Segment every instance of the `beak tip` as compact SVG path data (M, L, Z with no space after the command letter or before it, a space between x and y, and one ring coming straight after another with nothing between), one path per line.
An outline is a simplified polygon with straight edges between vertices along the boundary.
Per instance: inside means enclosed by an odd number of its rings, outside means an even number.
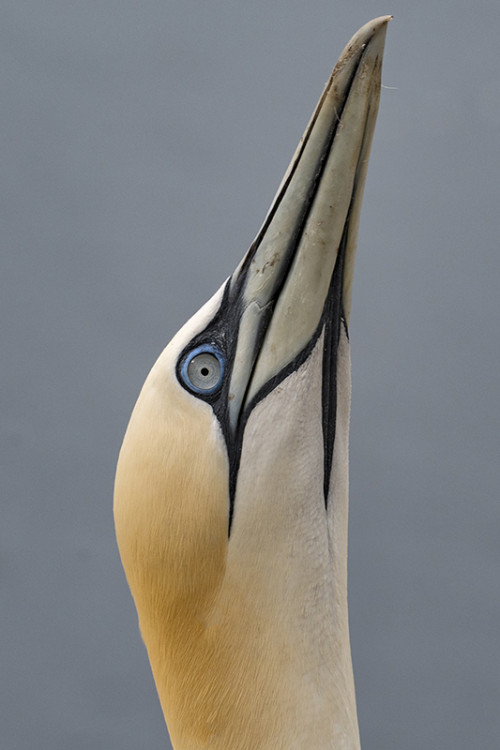
M388 23L393 19L393 15L385 15L376 18L362 26L352 37L346 47L346 51L355 48L359 48L371 42L373 38L378 36L383 43Z

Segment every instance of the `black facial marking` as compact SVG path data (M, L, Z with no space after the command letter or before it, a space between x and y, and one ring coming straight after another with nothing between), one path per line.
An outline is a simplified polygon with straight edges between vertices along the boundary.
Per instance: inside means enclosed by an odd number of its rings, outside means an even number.
M205 329L193 338L180 355L177 367L177 376L181 385L185 386L180 375L180 366L187 353L206 342L218 348L225 358L224 382L215 394L197 394L198 398L210 403L219 422L226 444L229 462L229 489L228 534L230 534L233 517L237 480L245 425L253 408L290 374L298 369L309 357L320 335L324 330L322 389L322 422L324 449L324 476L323 480L325 507L327 506L334 445L337 404L337 355L341 325L347 330L343 309L342 289L344 264L349 222L348 214L322 316L316 330L307 345L278 373L263 386L239 414L236 430L231 429L229 421L229 391L243 306L243 293L253 260L263 238L284 196L297 167L311 132L311 128L305 138L295 162L258 235L239 268L226 284L219 309ZM272 298L261 315L253 355L253 364L247 383L247 393L250 386L259 353L263 345L274 310L288 276L311 210L352 84L363 56L361 51L358 63L351 76L342 105L338 109L337 117L332 123L317 163L314 178L309 186L300 212L291 231L280 273L275 279ZM245 405L245 395L241 401Z

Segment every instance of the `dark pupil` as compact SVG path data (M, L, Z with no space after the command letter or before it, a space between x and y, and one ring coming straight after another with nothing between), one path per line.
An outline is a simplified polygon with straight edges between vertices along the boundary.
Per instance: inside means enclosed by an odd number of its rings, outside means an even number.
M209 375L209 369L206 367L202 367L201 370L201 374L206 377L207 376Z

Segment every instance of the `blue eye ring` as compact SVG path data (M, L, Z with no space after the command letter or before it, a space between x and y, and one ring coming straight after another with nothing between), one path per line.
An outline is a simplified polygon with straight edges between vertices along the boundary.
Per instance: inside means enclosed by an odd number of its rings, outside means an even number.
M183 383L188 389L197 394L204 395L211 395L217 392L221 388L224 376L225 364L223 355L216 347L210 344L203 344L190 351L183 359L180 366L180 376Z

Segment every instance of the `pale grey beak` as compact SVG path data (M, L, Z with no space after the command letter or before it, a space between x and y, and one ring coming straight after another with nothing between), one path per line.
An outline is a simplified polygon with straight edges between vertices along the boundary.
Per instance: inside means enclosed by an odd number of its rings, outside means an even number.
M228 396L229 426L234 435L244 413L255 401L262 389L299 358L316 334L326 313L336 316L336 330L349 319L354 262L360 210L370 149L380 97L382 59L387 25L392 16L382 16L365 25L352 37L336 65L285 175L264 223L254 243L231 278L229 295L231 304L236 303L240 310L236 344Z

